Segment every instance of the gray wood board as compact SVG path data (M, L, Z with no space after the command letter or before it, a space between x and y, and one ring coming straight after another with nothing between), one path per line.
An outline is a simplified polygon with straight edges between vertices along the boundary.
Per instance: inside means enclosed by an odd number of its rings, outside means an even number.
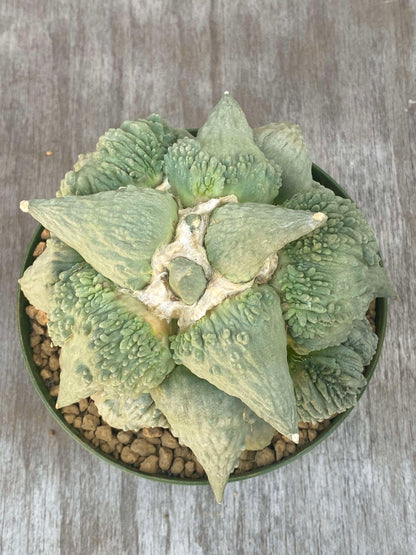
M67 0L3 0L0 4L0 147L2 350L0 401L0 551L5 554L113 554L261 554L278 553L407 554L413 552L416 539L415 468L415 349L416 204L414 199L416 140L416 2L364 0L255 1ZM358 406L338 430L310 454L276 472L228 486L223 505L217 505L209 488L160 484L130 476L95 459L58 427L38 398L25 369L16 333L15 312L16 283L23 254L36 225L32 219L17 210L20 199L52 196L79 153L92 150L98 137L108 128L156 110L175 125L193 127L203 122L208 110L226 88L239 100L253 126L272 121L289 120L301 123L314 160L331 175L355 198L375 231L387 267L401 300L390 303L388 329L384 349L374 378Z

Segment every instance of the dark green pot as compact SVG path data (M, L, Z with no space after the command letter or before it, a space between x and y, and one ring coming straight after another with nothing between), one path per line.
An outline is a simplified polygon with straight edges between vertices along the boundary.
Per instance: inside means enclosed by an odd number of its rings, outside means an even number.
M30 343L30 321L24 310L29 303L18 288L17 314L18 330L22 349L27 369L34 386L47 408L56 420L69 434L89 451L101 459L123 470L144 478L163 482L194 485L208 484L208 480L197 480L183 479L160 474L152 475L141 472L135 467L128 465L95 447L75 428L66 422L61 412L55 408L56 399L50 395L38 368L34 362L32 350ZM316 439L309 445L298 451L294 454L266 467L259 468L237 476L230 477L230 481L242 480L272 471L294 461L310 451L327 438L340 425L353 409L351 409L333 418L327 429L319 433ZM379 297L376 301L376 332L379 338L376 352L369 366L365 369L364 374L368 383L372 376L381 352L385 334L387 319L387 300ZM317 166L313 165L313 178L343 198L349 198L345 191L327 174ZM43 228L39 225L27 247L20 275L34 262L33 252L38 242Z

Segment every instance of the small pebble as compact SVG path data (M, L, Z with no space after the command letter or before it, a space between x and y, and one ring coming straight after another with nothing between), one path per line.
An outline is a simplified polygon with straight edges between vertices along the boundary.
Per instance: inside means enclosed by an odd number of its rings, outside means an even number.
M57 371L60 365L59 362L59 358L55 353L51 355L49 359L49 366L52 371Z
M92 440L95 436L94 431L92 430L85 430L83 433L84 437L89 440Z
M65 419L67 423L71 424L73 423L75 419L75 415L73 414L64 414L64 419Z
M309 428L309 424L304 422L299 422L298 425L299 429L305 429Z
M275 454L273 450L268 447L267 447L262 450L256 452L255 459L256 464L260 467L269 465L275 461Z
M112 439L106 443L110 446L112 450L115 450L118 445L122 447L121 448L123 447L122 444L120 444L116 438L117 437L112 436Z
M52 156L53 154L53 152L49 150L45 152L46 156Z
M205 472L202 466L197 459L195 455L192 457L194 458L195 466L195 472L201 476L205 473Z
M96 437L99 439L104 441L110 444L113 438L111 427L107 425L101 425L103 426L98 426L95 432Z
M281 460L283 458L286 447L286 445L284 441L282 440L278 440L274 445L275 452L275 456L277 461Z
M42 326L46 326L47 322L48 322L48 318L45 312L38 310L38 311L35 317L37 322Z
M120 454L120 457L123 462L130 464L134 463L138 459L138 455L132 452L130 448L131 447L125 446L122 450Z
M163 429L159 427L154 427L156 428L142 428L141 432L144 438L159 438L161 437L163 433Z
M92 415L99 416L99 413L97 408L94 402L92 401L88 404L87 412Z
M169 469L172 463L173 458L173 454L172 450L166 447L161 446L159 450L159 467L164 471L170 470Z
M177 457L183 458L185 460L191 460L192 458L192 454L191 450L187 447L183 446L179 446L174 449L174 456Z
M33 360L37 366L42 367L43 363L43 360L41 355L37 353L34 352L33 356Z
M51 396L56 397L58 396L59 392L59 385L56 385L52 386L49 392Z
M79 408L81 412L85 412L83 411L87 410L88 405L88 401L87 399L84 399L80 400L78 404L79 404Z
M178 443L177 439L173 437L171 433L169 431L165 430L162 435L161 438L161 442L162 446L174 449L178 447Z
M296 451L296 445L292 443L288 443L287 445L286 443L286 449L289 454L294 454Z
M133 433L130 431L121 431L117 433L117 438L119 442L126 445L127 444L130 442L133 436Z
M255 457L255 451L245 450L240 454L239 460L240 458L240 461L254 461Z
M136 439L132 442L130 447L133 452L138 454L138 455L146 457L152 454L156 453L156 447L153 445L149 443L144 439L143 438L139 438L137 439Z
M96 438L93 438L91 441L91 443L95 446L93 447L98 447L100 445L100 441Z
M82 418L80 417L76 417L73 423L74 427L77 428L81 428L82 422Z
M309 429L308 432L308 440L312 442L317 436L317 430L313 429Z
M61 411L65 414L71 414L78 415L79 413L79 408L76 404L72 404L62 408Z
M33 332L38 335L45 335L45 328L35 321L32 325Z
M42 339L42 336L37 334L33 334L33 332L30 336L30 344L32 348L36 346L41 343Z
M40 256L44 251L46 248L46 242L42 241L38 243L34 251L33 252L33 256L36 257Z
M42 341L41 348L41 353L47 357L50 357L54 352L53 348L51 344L51 340L49 339L45 339L45 341Z
M241 461L238 467L235 472L238 474L249 471L253 469L255 465L254 461Z
M41 234L41 239L46 241L46 240L50 238L51 235L50 234L49 230L45 229L44 228Z
M140 465L139 470L146 473L150 473L153 474L157 472L158 468L158 457L155 455L151 455L144 459L144 460Z
M272 443L273 443L282 437L282 435L278 432L276 430L272 439Z
M158 446L161 444L161 439L157 437L153 437L155 438L147 438L146 441L151 444Z
M26 314L30 317L28 318L35 319L36 317L36 315L38 311L33 305L28 305L25 309Z
M100 447L103 452L108 454L112 452L113 450L113 449L109 444L104 442L105 443L100 444ZM98 438L95 439L99 442Z
M180 474L184 469L184 460L181 458L175 458L171 467L170 470L172 474Z
M86 414L83 418L81 428L84 430L88 430L88 431L96 429L99 423L99 418L96 416L92 414Z
M194 474L195 468L195 462L193 461L187 461L185 464L185 468L184 470L185 476L189 478Z
M52 373L49 369L45 368L43 369L42 369L40 373L42 378L45 380L50 379L52 377Z

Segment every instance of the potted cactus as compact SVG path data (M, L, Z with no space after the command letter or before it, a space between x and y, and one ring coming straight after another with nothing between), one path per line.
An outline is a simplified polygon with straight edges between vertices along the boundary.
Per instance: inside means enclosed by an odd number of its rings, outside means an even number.
M156 114L144 120L126 122L118 129L110 129L99 141L95 152L80 157L74 169L65 175L55 199L22 201L21 207L51 232L46 249L20 278L21 289L31 304L48 315L48 331L54 346L60 346L60 384L56 407L65 407L90 396L104 420L114 428L137 431L145 427L168 428L195 453L204 468L218 502L243 450L266 448L276 431L295 442L299 440L298 421L317 423L353 407L366 383L362 369L372 360L378 341L365 316L370 302L377 297L394 297L394 291L382 266L375 237L356 205L312 179L312 164L299 126L289 123L271 124L252 130L237 102L226 92L196 136L171 127Z

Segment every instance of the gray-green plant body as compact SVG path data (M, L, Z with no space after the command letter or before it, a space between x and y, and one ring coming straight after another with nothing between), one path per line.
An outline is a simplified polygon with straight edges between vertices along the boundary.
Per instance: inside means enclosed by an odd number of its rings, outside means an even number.
M277 195L281 184L281 171L279 166L267 158L255 143L253 131L249 126L242 110L230 95L225 94L216 107L211 113L206 123L200 128L196 139L185 138L170 147L165 158L165 171L173 192L180 200L184 206L191 206L211 198L235 194L240 202L254 202L271 203Z
M286 347L286 334L278 296L269 285L255 286L243 293L225 301L210 314L200 320L188 330L175 336L171 343L175 361L186 366L195 374L211 383L228 394L239 398L259 416L287 436L298 440L298 431L293 388L288 369Z
M179 296L185 303L191 305L198 301L204 292L207 282L203 268L195 262L183 257L177 257L172 260L168 266L169 276L169 285L172 292Z
M282 122L280 123L271 123L261 127L254 129L254 141L268 159L273 160L275 164L280 165L282 172L282 185L279 191L279 201L289 198L298 192L305 190L310 187L312 180L312 163L309 154L300 126L289 122Z
M252 203L225 204L214 210L205 237L205 245L208 258L213 268L230 280L237 283L250 281L258 275L267 258L281 250L283 246L319 227L326 221L326 217L323 213L292 210L277 206Z
M156 404L165 414L172 427L173 432L181 442L190 447L206 471L217 500L220 504L229 475L238 464L239 455L246 446L253 447L251 435L255 428L260 431L256 439L261 449L271 441L270 428L251 412L238 398L228 395L205 380L199 378L183 366L179 365L162 384L152 391L152 396Z
M299 127L291 123L271 124L252 130L239 104L226 93L193 138L186 131L172 128L156 114L108 131L98 142L96 151L80 157L73 170L66 175L55 199L22 201L21 206L53 233L44 252L20 279L21 288L31 303L47 313L49 332L54 344L61 346L59 408L91 395L106 422L117 429L136 430L146 426L168 427L193 451L205 469L218 501L243 449L267 447L276 430L297 442L299 420L318 422L355 404L366 382L361 371L374 355L377 339L364 317L369 303L374 297L396 295L381 264L375 237L356 206L312 181L310 157Z

